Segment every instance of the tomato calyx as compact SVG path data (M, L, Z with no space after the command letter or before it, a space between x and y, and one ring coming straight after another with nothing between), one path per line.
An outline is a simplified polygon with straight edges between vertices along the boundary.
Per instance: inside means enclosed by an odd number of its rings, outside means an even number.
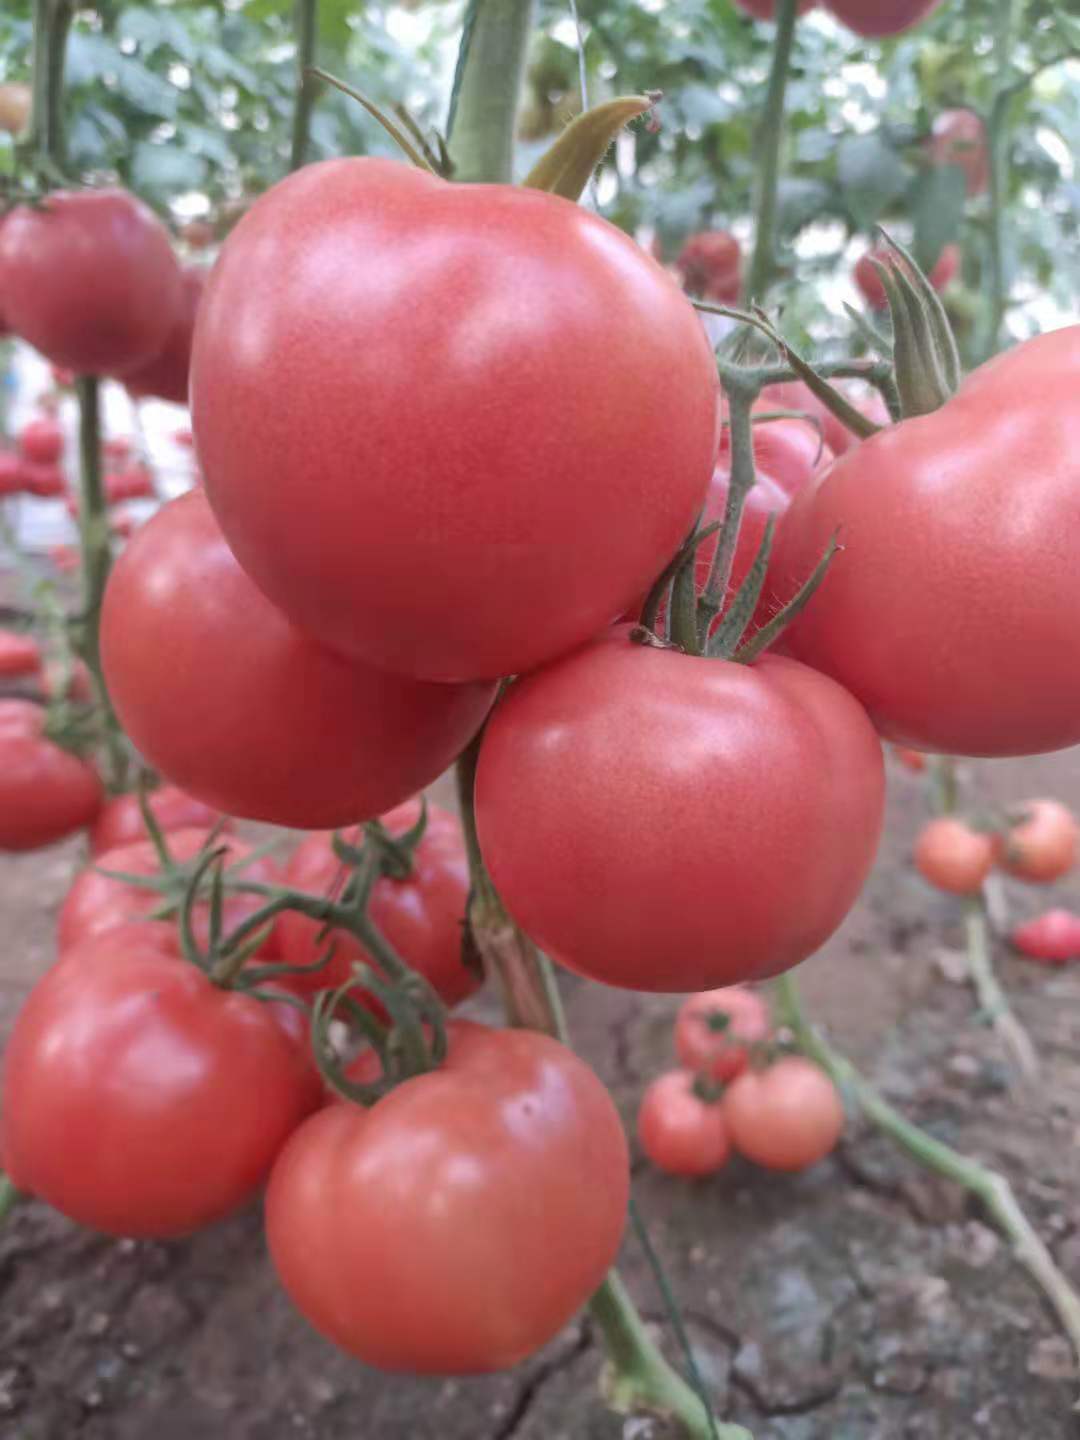
M691 1085L691 1091L698 1100L707 1105L714 1105L719 1103L724 1093L726 1086L724 1082L711 1078L704 1074L700 1073L694 1075Z
M595 170L618 135L631 121L652 112L662 99L662 91L648 91L641 94L618 97L588 110L574 119L536 163L522 182L525 187L537 189L574 201L580 198Z
M961 378L959 352L941 299L910 253L881 229L880 234L889 254L888 261L871 260L887 296L893 327L893 358L903 418L928 414L938 409L957 392Z

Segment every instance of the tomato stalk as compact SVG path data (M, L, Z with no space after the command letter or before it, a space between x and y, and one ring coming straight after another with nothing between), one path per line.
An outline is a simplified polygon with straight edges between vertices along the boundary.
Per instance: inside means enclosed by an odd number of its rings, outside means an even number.
M311 116L315 99L315 77L309 73L315 57L317 25L317 0L295 0L293 25L296 46L297 84L293 115L289 171L297 170L305 163L309 137Z
M1011 67L1017 16L1018 0L996 0L993 34L997 83L987 122L987 140L989 164L989 293L984 356L992 355L999 347L1008 301L1006 214L1008 175L1009 107L1015 92L1006 80Z
M784 108L797 16L797 0L776 0L776 30L771 67L758 147L758 188L755 207L756 217L755 245L745 285L747 299L761 301L775 272L776 223L780 152L784 131Z
M534 0L472 0L459 54L448 148L456 180L508 183L512 180L516 120L529 42L534 20Z
M1080 1298L1023 1212L1006 1177L940 1141L904 1117L865 1078L846 1057L836 1050L806 1016L794 976L790 973L777 980L779 1020L791 1030L798 1048L822 1067L844 1093L873 1124L924 1167L958 1184L980 1201L989 1216L1012 1245L1015 1256L1054 1309L1080 1363Z
M71 0L34 0L33 17L32 98L30 145L36 157L45 163L47 168L62 167L64 159L64 143L62 119L62 84L67 35L75 11Z

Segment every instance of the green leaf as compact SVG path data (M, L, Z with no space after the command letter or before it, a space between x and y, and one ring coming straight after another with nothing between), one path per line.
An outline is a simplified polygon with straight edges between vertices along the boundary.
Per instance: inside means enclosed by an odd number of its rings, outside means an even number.
M914 225L913 253L920 268L928 273L936 262L945 246L957 238L962 224L966 199L964 172L958 166L935 166L923 171L912 188L910 202Z
M132 162L132 178L136 188L164 192L198 188L204 181L208 171L207 161L176 145L141 142L135 147Z
M785 177L779 181L777 195L777 223L781 235L790 236L830 207L833 197L832 186L820 180Z
M881 215L888 205L904 193L908 182L907 170L900 156L877 133L866 135L850 136L841 141L837 154L837 174L844 200L853 220L862 228L869 228Z

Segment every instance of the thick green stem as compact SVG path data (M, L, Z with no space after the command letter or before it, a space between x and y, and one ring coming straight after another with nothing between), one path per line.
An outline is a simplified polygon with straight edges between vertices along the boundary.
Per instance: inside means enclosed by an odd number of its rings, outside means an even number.
M454 168L453 179L461 181L510 183L513 177L513 160L517 113L534 13L534 0L475 0L475 12L464 36L449 151Z
M1019 0L996 0L994 29L994 56L997 81L987 123L987 138L989 165L989 262L988 309L984 353L987 357L997 351L1008 303L1006 216L1008 179L1009 109L1013 93L1007 79L1012 61Z
M33 151L40 159L58 167L63 165L65 152L63 130L63 77L67 36L74 13L72 0L34 0L33 17L32 98L30 141Z
M1039 1073L1038 1054L1029 1035L1014 1013L993 969L990 934L985 896L981 893L969 898L966 903L965 920L969 976L983 1015L992 1026L1022 1075L1031 1080Z
M757 152L758 184L755 208L756 222L755 245L745 285L746 299L761 303L772 279L775 267L776 225L780 154L784 131L784 107L797 15L797 0L777 0L774 49Z
M1080 1299L1023 1212L1008 1181L1003 1176L940 1141L906 1119L858 1072L848 1059L833 1048L805 1014L794 976L788 973L777 984L780 1020L792 1030L797 1046L820 1065L869 1120L920 1164L963 1187L981 1202L989 1216L1013 1246L1013 1254L1052 1305L1080 1363Z
M305 163L309 138L310 122L315 99L315 79L308 72L314 62L317 30L317 0L294 0L294 31L297 54L297 86L294 105L290 161L290 170L294 171Z

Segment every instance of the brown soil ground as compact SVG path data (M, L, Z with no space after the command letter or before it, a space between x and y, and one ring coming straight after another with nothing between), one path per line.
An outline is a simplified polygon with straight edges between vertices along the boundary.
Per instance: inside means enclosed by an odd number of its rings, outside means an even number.
M802 1177L774 1177L737 1162L708 1182L681 1183L634 1164L639 1203L689 1321L691 1335L720 1412L745 1423L759 1440L1060 1440L1078 1434L1074 1364L1046 1305L964 1193L920 1171L877 1134L854 1124L838 1155ZM337 1353L308 1330L274 1283L255 1210L181 1244L114 1242L79 1230L37 1204L27 1203L0 1232L0 1435L6 1440L449 1440L652 1440L671 1433L652 1421L627 1422L606 1412L596 1392L602 1357L595 1333L581 1324L513 1373L482 1380L423 1381L378 1375ZM860 906L824 953L802 968L803 988L815 1014L903 1111L939 1136L1004 1170L1062 1267L1080 1283L1080 969L1048 971L999 954L1000 973L1041 1054L1043 1074L1038 1084L1017 1088L995 1035L981 1024L955 963L962 939L956 905L926 892L907 860L924 805L918 780L894 770L890 819L879 863ZM671 1061L670 1026L677 1002L566 982L574 1039L612 1088L630 1125L643 1086ZM0 911L7 937L0 966L0 1037L34 979L50 963L53 916L81 852L72 844L0 863ZM1080 808L1080 751L1039 760L980 765L974 787L1001 800L1056 793ZM663 1310L638 1249L627 1241L624 1273L648 1315L661 1324ZM1043 907L1048 897L1010 889L1016 914ZM1079 880L1060 899L1080 903Z

